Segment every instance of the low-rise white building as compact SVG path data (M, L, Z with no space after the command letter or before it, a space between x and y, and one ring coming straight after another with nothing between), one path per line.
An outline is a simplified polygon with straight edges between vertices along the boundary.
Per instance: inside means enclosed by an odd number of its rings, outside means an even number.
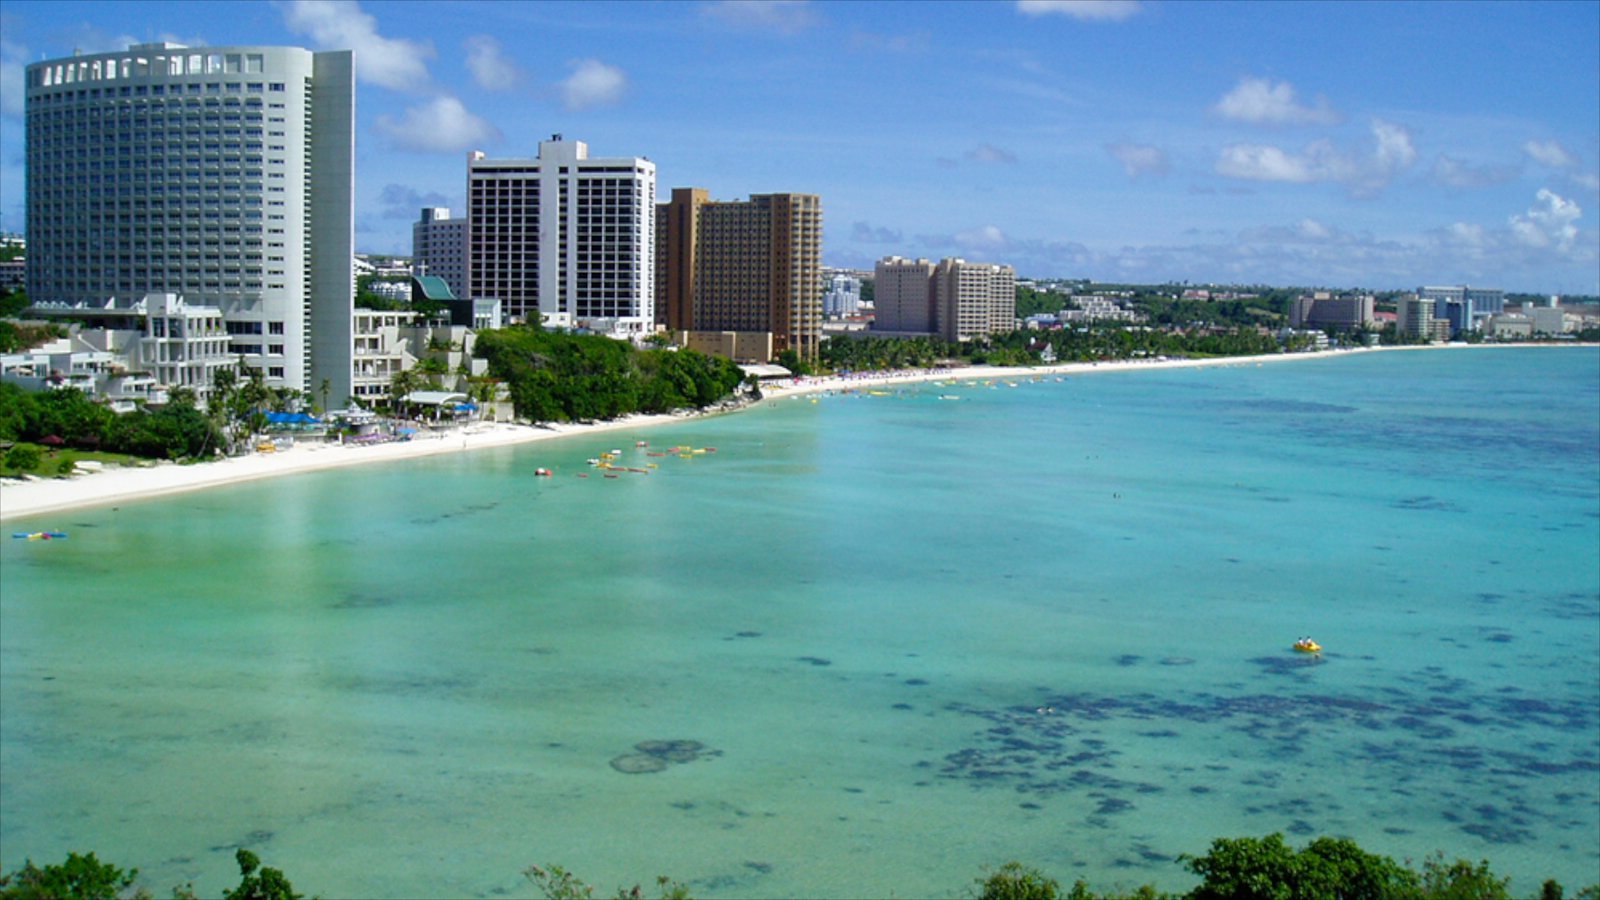
M65 346L54 345L49 372L35 374L47 378L56 372L87 392L112 398L156 403L165 402L165 388L190 388L203 403L209 394L215 370L237 365L241 355L232 347L232 338L219 307L190 305L174 293L152 293L130 304L92 308L59 304L32 306L31 313L48 319L71 323L72 333ZM10 368L20 372L22 364Z
M420 320L415 312L356 309L354 324L354 400L368 407L390 396L394 376L403 371L418 371L440 389L465 392L473 380L487 375L487 361L471 356L476 334L466 326L441 324Z

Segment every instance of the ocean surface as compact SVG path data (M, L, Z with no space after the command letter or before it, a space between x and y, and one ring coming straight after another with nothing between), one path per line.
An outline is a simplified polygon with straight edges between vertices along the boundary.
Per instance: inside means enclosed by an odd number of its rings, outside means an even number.
M742 413L641 430L291 477L8 524L8 531L67 530L68 541L0 541L0 865L59 861L72 849L134 867L158 895L185 881L212 897L238 882L233 849L246 845L306 892L335 897L532 896L523 868L553 862L610 891L670 874L702 897L961 896L988 867L1015 859L1099 889L1192 886L1177 856L1203 853L1215 836L1345 836L1395 859L1484 858L1522 894L1553 876L1575 891L1600 869L1600 349L1491 349L1366 354L1271 364L908 386L770 403ZM633 471L607 478L584 461L614 448ZM1320 659L1290 651L1303 634L1325 645Z

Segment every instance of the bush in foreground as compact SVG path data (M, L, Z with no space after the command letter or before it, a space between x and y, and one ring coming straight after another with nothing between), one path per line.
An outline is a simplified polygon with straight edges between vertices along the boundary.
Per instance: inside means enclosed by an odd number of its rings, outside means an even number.
M1202 881L1187 893L1166 895L1150 885L1109 894L1097 894L1080 878L1064 894L1059 882L1037 869L1013 860L975 880L979 900L1103 900L1130 897L1140 900L1214 900L1511 900L1510 879L1493 874L1486 860L1475 863L1462 859L1447 863L1441 853L1428 858L1419 872L1388 857L1366 852L1349 839L1322 837L1296 851L1279 833L1264 837L1218 838L1204 856L1181 856L1179 861ZM151 894L134 884L138 869L124 871L89 854L71 853L63 864L38 867L30 859L22 869L0 876L0 900L149 900ZM235 856L241 871L240 886L223 892L223 900L303 900L281 870L261 866L258 856L240 848ZM592 900L596 889L561 866L533 866L522 873L546 900ZM688 886L664 876L655 881L659 900L691 900ZM1565 900L1564 887L1549 879L1536 895L1542 900ZM646 900L646 889L638 885L617 888L616 900ZM1600 883L1580 890L1575 900L1600 900ZM176 900L198 900L191 886L174 889Z

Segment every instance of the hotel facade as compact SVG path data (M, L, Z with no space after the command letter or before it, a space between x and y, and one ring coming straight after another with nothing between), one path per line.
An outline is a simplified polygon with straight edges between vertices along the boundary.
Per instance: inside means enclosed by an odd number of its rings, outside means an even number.
M820 347L822 315L821 245L822 241L822 207L818 195L790 193L752 195L747 201L712 201L704 188L674 188L670 201L658 207L657 273L660 308L657 321L671 333L683 335L689 347L762 362L791 349L803 360L815 361Z
M1010 266L972 262L950 257L935 264L926 259L910 260L898 257L880 259L875 268L875 331L904 334L935 334L952 343L1015 330L1015 270Z
M655 319L655 253L656 167L650 160L638 157L590 158L586 144L556 136L539 144L538 158L492 160L479 150L470 153L468 163L467 289L473 299L499 299L506 316L559 328L586 327L621 335L653 332Z
M412 271L414 275L433 275L443 279L457 298L469 298L467 279L468 225L466 217L451 217L449 208L427 207L421 209L420 219L413 224Z
M332 396L349 396L352 384L354 152L354 70L350 51L315 52L294 47L189 47L172 43L133 44L128 50L40 62L26 68L28 293L37 311L70 316L72 310L132 308L149 295L169 295L190 308L216 308L228 338L227 355L261 370L271 386L312 392L326 379ZM175 373L204 373L207 367L179 367ZM208 384L182 384L203 393Z

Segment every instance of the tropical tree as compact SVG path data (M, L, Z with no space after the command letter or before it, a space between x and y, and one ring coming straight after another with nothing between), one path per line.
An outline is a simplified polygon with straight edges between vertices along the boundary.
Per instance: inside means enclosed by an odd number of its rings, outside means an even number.
M1005 864L985 878L976 879L981 889L979 896L980 900L1057 900L1060 896L1060 885L1056 880L1047 877L1037 869L1025 866L1019 862L1013 861Z
M76 900L115 900L125 896L137 877L138 869L124 871L115 865L100 862L93 852L81 856L71 851L64 863L38 867L29 859L21 870L0 877L0 898L7 900L55 900L60 897Z
M280 869L269 867L261 867L259 858L251 851L241 848L236 851L236 859L241 871L241 883L235 889L223 891L224 900L302 900L303 895L296 893L291 883Z
M1218 838L1205 855L1179 857L1191 871L1203 880L1188 896L1194 900L1316 900L1339 897L1360 897L1380 900L1415 897L1420 883L1416 874L1390 858L1367 853L1349 839L1319 838L1299 852L1286 844L1282 834L1275 833L1263 838Z
M405 398L413 392L420 389L423 385L422 379L413 369L403 369L392 376L390 382L390 406L398 414L403 414L405 409Z

